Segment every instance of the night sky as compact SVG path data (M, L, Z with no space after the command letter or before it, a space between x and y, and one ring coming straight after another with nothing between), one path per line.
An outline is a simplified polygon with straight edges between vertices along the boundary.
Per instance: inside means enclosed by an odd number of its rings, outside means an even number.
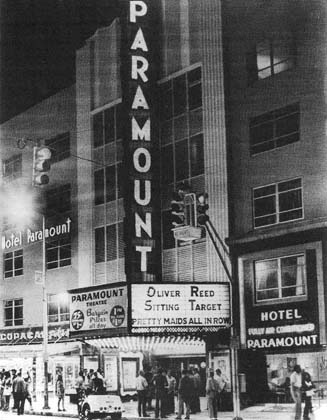
M1 49L1 86L0 95L1 99L0 118L1 123L56 92L74 83L75 77L75 67L74 58L75 50L82 46L85 40L91 36L97 28L108 26L113 19L118 13L118 0L0 0L1 12L1 37L0 41Z

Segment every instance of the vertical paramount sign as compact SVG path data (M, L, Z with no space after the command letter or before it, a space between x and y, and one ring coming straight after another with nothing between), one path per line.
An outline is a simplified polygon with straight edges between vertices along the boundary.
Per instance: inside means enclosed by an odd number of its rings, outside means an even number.
M125 192L124 196L125 218L125 269L128 281L133 283L137 282L158 281L160 274L160 212L158 140L155 105L156 97L156 61L154 52L158 50L156 39L158 32L156 13L158 9L157 0L121 0L123 6L122 10L121 75L122 86L124 143Z

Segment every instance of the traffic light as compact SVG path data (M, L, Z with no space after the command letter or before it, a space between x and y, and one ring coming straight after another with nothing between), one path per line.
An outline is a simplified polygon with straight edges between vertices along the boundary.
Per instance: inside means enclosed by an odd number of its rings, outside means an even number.
M33 186L49 184L49 177L47 173L50 169L51 152L49 148L41 146L42 147L33 147L33 169L32 182Z
M186 225L185 224L184 202L184 195L179 192L174 192L173 194L173 198L171 202L171 219L173 227L174 228L175 228Z
M207 200L208 196L205 192L205 194L202 194L198 195L197 200L197 223L200 225L205 225L208 220L209 220L209 216L206 213L209 207L208 203L207 205Z

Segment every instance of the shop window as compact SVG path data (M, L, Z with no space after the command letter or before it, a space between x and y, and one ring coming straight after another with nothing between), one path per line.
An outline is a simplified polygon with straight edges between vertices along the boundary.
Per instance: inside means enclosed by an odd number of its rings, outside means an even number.
M9 326L19 326L23 325L23 299L13 299L11 300L5 300L4 303L4 324L6 327Z
M123 227L123 223L122 222L115 224L106 226L105 230L103 226L95 229L95 262L98 263L115 260L124 257L124 248Z
M2 161L2 168L4 181L7 182L20 177L22 176L22 156L20 153Z
M71 208L71 188L70 184L66 184L56 188L46 191L46 210L47 216L57 215L61 215L65 213L70 212Z
M64 322L69 321L69 307L68 294L64 292L63 294L51 295L48 296L48 322L51 323Z
M295 64L296 54L294 41L293 37L286 37L282 39L265 39L257 43L255 47L247 54L247 63L249 80L250 84L257 80L264 79L293 68Z
M250 151L252 155L281 147L299 141L300 137L300 111L299 104L297 103L263 114L251 119L249 127L250 147Z
M253 196L254 220L254 227L260 227L296 220L303 218L302 187L302 180L299 178L253 189Z
M5 253L4 256L4 277L7 278L23 275L23 251L22 249L14 251Z
M47 269L53 269L71 265L71 240L69 236L54 240L47 243L46 244Z
M50 148L51 152L51 163L53 163L58 162L70 157L70 135L69 131L59 135L55 137L48 139L45 141L45 145Z
M301 253L300 255L296 255L279 258L255 261L254 265L255 279L255 294L257 303L277 299L281 299L293 297L306 296L305 263L305 256Z
M92 119L93 139L93 144L94 148L100 147L106 144L114 142L122 138L122 124L121 107L121 103L104 110L93 115Z

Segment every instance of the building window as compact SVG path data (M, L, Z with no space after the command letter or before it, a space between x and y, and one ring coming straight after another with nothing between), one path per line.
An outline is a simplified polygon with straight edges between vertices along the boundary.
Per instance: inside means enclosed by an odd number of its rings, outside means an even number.
M65 184L65 185L46 191L46 212L48 216L57 215L61 215L71 211L71 188L70 184Z
M94 179L95 201L95 205L104 204L105 200L107 202L114 201L122 197L122 164L121 162L111 165L101 169L94 172Z
M62 294L54 295L48 295L48 322L51 323L60 322L64 322L69 321L69 305L68 296L67 292Z
M13 156L8 159L2 161L3 171L3 177L5 182L18 178L22 176L22 156L23 155L19 154Z
M4 325L7 326L19 326L23 325L23 299L11 299L13 300L8 300L4 301Z
M304 296L306 293L305 268L305 255L293 255L285 257L258 261L254 262L256 298L256 303L270 300Z
M299 178L290 180L253 189L254 226L257 227L266 226L303 218L302 187L302 180Z
M295 66L296 55L294 39L291 37L286 37L281 39L266 39L258 42L253 50L248 53L247 62L249 81L252 83L257 80L261 80L290 69Z
M103 226L95 229L95 262L98 263L115 260L124 257L124 251L123 228L123 223L119 223L115 224L106 226L106 230Z
M296 103L261 115L251 119L249 128L250 142L250 149L251 155L281 147L300 140L300 113L299 104Z
M71 265L71 240L69 236L62 238L51 241L46 244L47 269L51 269L58 268L66 266Z
M108 108L101 112L94 114L92 119L93 129L93 143L95 149L109 143L122 139L121 114L121 104Z
M53 163L58 162L70 157L70 133L66 132L55 137L48 139L45 141L45 145L50 148L51 152L51 163Z
M4 256L4 277L7 278L23 275L23 251L22 249L14 251L5 253Z
M175 188L176 184L186 182L191 185L201 185L200 178L204 176L203 112L202 105L202 70L200 66L196 68L172 78L160 85L161 108L160 119L160 129L161 151L160 155L161 165L161 183L163 195L168 197ZM167 249L175 246L175 241L171 229L171 220L169 212L165 207L162 216L163 248Z

